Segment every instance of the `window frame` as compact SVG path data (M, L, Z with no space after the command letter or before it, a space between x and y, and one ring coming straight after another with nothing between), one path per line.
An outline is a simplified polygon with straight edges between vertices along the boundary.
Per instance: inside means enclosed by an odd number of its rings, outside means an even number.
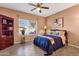
M19 18L19 30L21 28L20 25L20 19L31 21L35 21L36 25L36 29L35 27L36 31L36 33L34 34L25 34L25 36L28 35L37 35L38 27L37 29L38 23L37 25L37 20L28 19L24 18ZM21 35L20 32L19 34Z

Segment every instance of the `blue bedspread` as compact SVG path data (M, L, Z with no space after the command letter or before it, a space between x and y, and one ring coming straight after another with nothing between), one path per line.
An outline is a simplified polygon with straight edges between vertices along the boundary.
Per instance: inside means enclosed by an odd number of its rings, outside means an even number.
M54 39L55 45L56 50L57 49L61 47L62 45L63 47L62 38L61 37L52 35L46 35L44 36L52 37Z
M49 39L41 36L36 36L34 39L34 44L39 47L46 51L48 54L52 54L53 51L63 46L62 40L61 37L50 35L45 35L45 36L53 38L55 43L53 44L51 43Z

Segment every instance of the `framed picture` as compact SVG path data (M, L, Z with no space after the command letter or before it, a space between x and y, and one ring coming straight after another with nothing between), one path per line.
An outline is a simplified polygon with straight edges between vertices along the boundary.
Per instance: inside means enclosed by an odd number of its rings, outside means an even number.
M63 28L64 26L64 20L62 16L61 18L55 19L54 20L54 24L55 28Z

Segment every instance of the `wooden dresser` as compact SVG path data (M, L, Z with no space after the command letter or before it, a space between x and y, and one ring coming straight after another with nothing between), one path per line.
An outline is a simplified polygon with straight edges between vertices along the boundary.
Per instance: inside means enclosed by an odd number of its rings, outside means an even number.
M1 50L13 45L14 43L14 29L13 31L14 27L14 23L13 20L15 19L2 15L0 15L0 50Z

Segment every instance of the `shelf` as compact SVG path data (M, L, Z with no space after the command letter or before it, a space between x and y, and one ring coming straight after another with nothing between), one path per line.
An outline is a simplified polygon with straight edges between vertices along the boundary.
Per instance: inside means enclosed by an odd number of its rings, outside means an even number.
M14 26L13 22L13 18L2 15L0 15L0 50L4 49L14 44L14 37L13 24Z

